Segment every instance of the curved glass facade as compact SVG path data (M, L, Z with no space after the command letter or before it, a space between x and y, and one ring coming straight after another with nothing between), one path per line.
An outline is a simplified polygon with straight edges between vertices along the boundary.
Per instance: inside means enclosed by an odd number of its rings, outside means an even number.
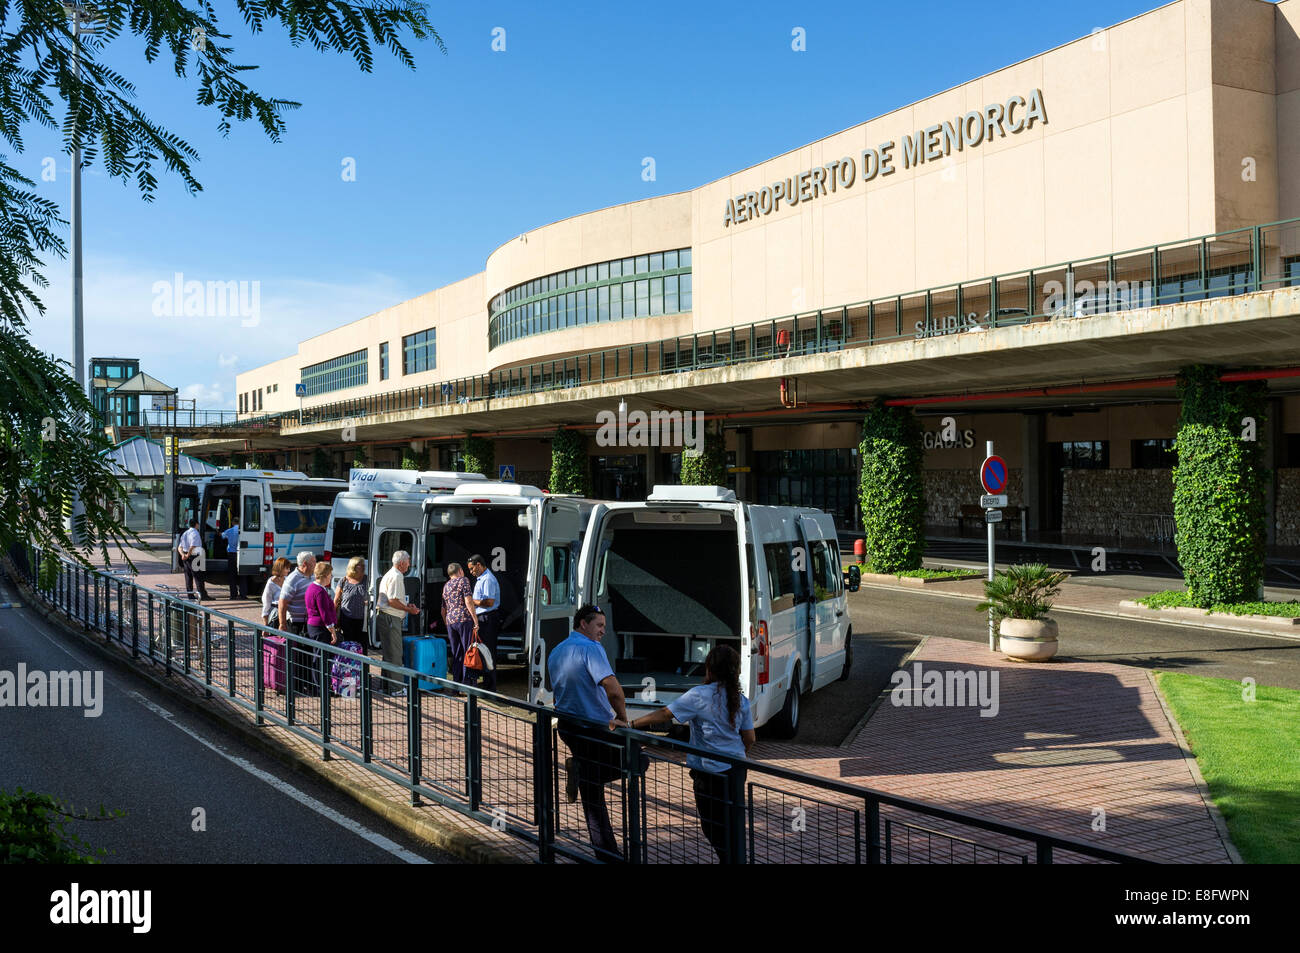
M537 334L596 323L689 312L692 306L691 248L683 248L602 262L541 277L505 290L491 301L489 312L489 348Z

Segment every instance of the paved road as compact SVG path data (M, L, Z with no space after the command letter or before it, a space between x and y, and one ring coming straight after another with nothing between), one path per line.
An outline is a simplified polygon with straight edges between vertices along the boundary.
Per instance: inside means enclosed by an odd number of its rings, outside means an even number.
M1300 639L1293 637L1241 634L1223 630L1099 616L1057 609L1052 614L1060 624L1061 656L1090 661L1103 661L1231 679L1254 678L1258 684L1300 689ZM926 592L864 585L858 593L850 594L849 603L855 633L870 632L874 641L879 633L915 632L979 642L988 639L984 615L976 611L972 600Z
M174 700L57 634L37 614L20 609L0 609L0 671L15 673L20 662L29 671L94 671L103 673L102 714L91 719L79 708L0 707L0 789L22 788L55 795L80 809L104 807L125 810L125 818L100 822L72 821L67 830L108 851L106 863L455 863L456 858L420 842L375 817L326 785L289 769L179 706ZM0 602L15 602L13 586L0 578ZM206 830L195 831L195 808L203 808Z

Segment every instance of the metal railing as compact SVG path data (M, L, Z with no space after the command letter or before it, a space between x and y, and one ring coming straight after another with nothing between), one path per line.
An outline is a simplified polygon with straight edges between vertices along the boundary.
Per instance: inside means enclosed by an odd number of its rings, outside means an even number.
M426 798L511 837L541 862L603 860L621 862L875 862L947 860L953 853L895 847L895 829L956 845L973 861L1034 855L1038 863L1052 863L1058 855L1114 862L1150 862L1121 852L773 765L739 759L653 735L565 716L558 724L553 710L382 662L198 605L175 594L146 588L119 571L90 570L60 555L19 546L9 552L9 570L66 619L199 688L203 694L243 709L258 726L273 724L313 743L324 761L342 757L406 789L414 806ZM701 789L683 761L692 753L731 765L726 776ZM573 781L584 807L560 796ZM609 825L602 832L597 802L604 803ZM402 697L387 693L395 685L406 689ZM592 831L606 838L594 848Z
M845 350L894 342L1120 312L1142 308L1300 285L1300 218L1199 236L1199 237L774 318L714 331L589 352L581 355L319 405L273 416L286 426L305 426L343 421L360 422L371 416L439 407L449 409L492 400L614 382Z

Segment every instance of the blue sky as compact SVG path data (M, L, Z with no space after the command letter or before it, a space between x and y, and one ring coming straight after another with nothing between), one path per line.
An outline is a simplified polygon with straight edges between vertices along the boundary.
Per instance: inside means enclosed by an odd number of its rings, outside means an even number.
M293 353L299 340L482 270L489 251L521 232L587 210L685 190L1151 9L1150 0L1045 5L1013 0L996 4L930 3L877 5L748 3L558 4L489 3L431 8L430 18L449 48L445 57L427 40L413 49L418 70L409 72L381 51L373 74L363 74L351 59L292 46L278 27L253 38L226 2L217 4L241 62L261 65L248 82L263 93L299 102L282 143L274 144L251 122L220 138L217 114L194 105L194 81L177 78L167 62L145 63L138 44L120 40L105 58L137 84L139 106L201 153L194 170L205 191L191 197L177 178L164 175L154 203L94 168L83 176L86 354L142 358L142 367L211 408L234 408L234 374ZM240 318L157 315L155 285L179 273L187 280L259 283L257 326L245 327ZM47 315L31 322L33 340L43 349L71 358L70 264L55 258L48 263ZM55 133L30 127L24 153L12 161L67 210L69 161ZM42 181L43 159L53 156L58 169L54 182ZM654 158L655 180L642 179L643 158ZM806 50L792 50L794 29L804 30ZM355 181L343 180L344 160L355 159ZM497 27L504 29L505 51L491 49Z

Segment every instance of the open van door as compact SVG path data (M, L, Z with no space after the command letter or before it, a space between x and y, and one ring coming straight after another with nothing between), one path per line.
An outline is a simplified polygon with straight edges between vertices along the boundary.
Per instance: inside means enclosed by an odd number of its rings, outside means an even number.
M266 504L264 509L261 483L243 479L240 483L240 513L237 565L231 567L232 571L244 576L267 576L270 567L265 566L265 541L263 523L271 519L270 505Z
M552 695L546 683L546 657L553 648L568 637L577 605L577 564L580 538L583 529L581 507L576 499L547 499L540 504L541 525L533 537L528 589L526 597L528 610L525 650L529 672L529 700L534 703L552 704Z
M379 604L378 593L380 580L392 567L392 555L401 549L410 555L411 563L405 578L406 601L421 608L421 614L404 620L404 631L410 634L419 634L427 629L428 621L425 617L428 608L422 604L424 571L424 550L422 529L424 516L421 504L417 502L403 503L376 500L373 505L372 528L369 565L371 567L369 592L371 605L369 636L372 647L380 647L378 631Z
M801 517L801 526L808 550L807 562L809 601L808 607L811 689L816 690L837 679L843 667L843 657L848 620L843 590L842 574L838 562L838 547L832 518L823 514L815 516L806 514Z

